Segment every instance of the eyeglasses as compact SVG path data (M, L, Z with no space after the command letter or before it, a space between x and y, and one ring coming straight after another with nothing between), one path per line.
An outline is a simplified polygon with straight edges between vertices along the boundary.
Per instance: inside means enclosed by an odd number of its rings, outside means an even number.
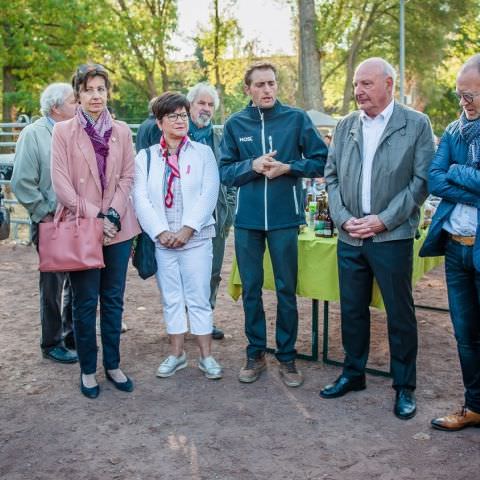
M96 92L98 95L102 96L107 94L107 89L104 87L92 88L94 87L90 87L85 90L82 90L81 93L84 93L88 95L89 96L94 96Z
M459 102L463 97L463 99L467 104L471 104L474 101L475 97L479 96L480 94L480 93L460 93L456 91L454 93L458 100Z
M169 122L173 123L180 119L183 121L187 121L188 119L188 114L185 112L181 112L183 113L172 113L164 116L167 118Z

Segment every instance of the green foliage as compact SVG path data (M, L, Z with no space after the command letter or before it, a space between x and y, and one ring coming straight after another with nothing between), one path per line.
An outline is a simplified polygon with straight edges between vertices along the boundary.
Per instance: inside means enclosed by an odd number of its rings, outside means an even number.
M3 80L4 94L3 99L4 105L15 105L17 109L32 113L38 113L38 95L45 85L54 81L69 81L72 73L72 68L85 54L85 46L90 42L88 26L95 14L96 7L94 1L64 0L14 0L9 2L2 0L0 26L0 63L4 76Z
M440 136L447 125L459 115L461 109L454 94L456 76L462 64L471 56L480 52L480 14L474 15L467 13L461 20L456 31L448 36L448 45L443 59L435 69L433 78L423 80L424 88L427 98L425 111L431 118L435 133Z
M334 113L355 108L350 87L352 69L361 61L372 56L380 56L398 66L399 52L399 0L319 0L317 4L319 21L318 40L322 50L322 63L326 109ZM405 23L407 87L415 93L414 106L422 109L430 100L431 95L435 98L449 98L435 90L438 86L433 84L438 66L451 56L456 56L457 52L452 50L452 37L456 38L457 48L469 48L470 52L478 48L478 22L472 22L471 12L477 12L480 5L478 0L411 0L406 3ZM462 24L467 22L462 31Z
M5 112L38 114L38 95L47 84L56 81L69 81L77 65L90 61L102 63L110 70L114 87L111 103L118 117L137 123L146 117L148 100L168 88L186 93L190 86L200 81L209 81L223 92L223 109L225 116L244 107L248 99L243 92L243 73L248 63L260 57L259 41L246 42L234 14L235 0L222 0L217 6L218 22L215 13L215 0L211 0L212 15L208 26L199 29L193 36L197 47L194 61L170 62L171 37L177 25L177 0L0 0L0 60L3 108ZM456 73L466 58L480 51L480 0L408 0L406 4L406 41L407 93L413 93L414 106L430 114L436 133L441 133L444 128L459 112L458 103L453 95ZM334 114L355 108L350 84L353 68L363 59L376 55L384 57L394 65L398 65L399 49L399 0L316 0L318 19L317 38L321 53L323 88L326 110ZM286 103L295 104L298 87L297 57L271 57L271 61L279 66L279 98ZM293 17L297 0L276 0L280 4L291 7Z

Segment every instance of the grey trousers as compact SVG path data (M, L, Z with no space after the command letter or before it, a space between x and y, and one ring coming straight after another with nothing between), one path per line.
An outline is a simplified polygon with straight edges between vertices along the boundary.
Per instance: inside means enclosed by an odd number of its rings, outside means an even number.
M212 310L215 308L217 295L220 283L222 278L221 275L221 271L224 258L225 248L227 238L228 234L224 236L218 235L212 239L213 258L212 263L212 271L210 285L210 303Z

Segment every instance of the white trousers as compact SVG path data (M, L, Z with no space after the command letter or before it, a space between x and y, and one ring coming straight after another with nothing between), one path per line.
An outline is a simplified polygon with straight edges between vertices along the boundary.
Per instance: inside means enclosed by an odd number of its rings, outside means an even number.
M156 257L158 268L156 275L157 283L162 294L163 313L166 324L167 334L181 334L188 331L188 326L185 306L187 307L191 333L195 335L204 335L211 334L213 325L213 317L209 299L210 295L210 282L212 267L212 239L198 241L198 245L182 250L156 248Z

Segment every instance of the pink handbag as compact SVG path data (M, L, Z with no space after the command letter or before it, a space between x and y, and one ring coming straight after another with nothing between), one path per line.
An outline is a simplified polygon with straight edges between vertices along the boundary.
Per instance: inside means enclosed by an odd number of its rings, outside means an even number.
M103 220L99 218L79 218L78 201L75 219L65 221L66 206L56 212L53 222L39 223L39 271L44 272L61 272L78 271L101 268L105 267L103 255Z

